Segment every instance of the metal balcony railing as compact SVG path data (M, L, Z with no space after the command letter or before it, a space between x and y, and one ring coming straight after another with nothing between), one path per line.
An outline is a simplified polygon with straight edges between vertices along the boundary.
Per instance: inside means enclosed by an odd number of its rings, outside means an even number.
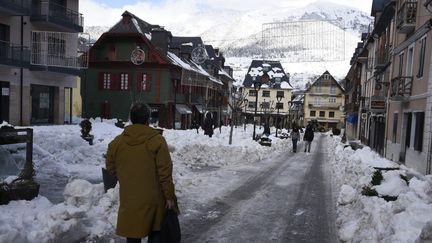
M31 7L31 0L0 0L0 11L6 12L10 14L16 15L17 14L27 15L30 13Z
M416 22L417 6L417 1L413 0L406 0L401 6L397 14L397 29L402 33L408 33L412 31L415 27Z
M341 104L337 103L322 102L320 103L315 103L309 104L309 107L324 108L339 108Z
M403 100L411 96L412 88L413 77L412 76L406 77L408 76L401 76L393 79L392 78L391 86L391 90L390 97L394 100Z
M48 0L41 0L37 2L36 7L32 9L32 17L35 21L41 19L47 21L53 22L57 24L65 26L68 28L72 28L81 32L84 24L84 19L82 14L78 12L61 5L51 2Z
M86 68L88 64L88 56L84 53L79 53L77 50L77 43L78 41L76 33L56 32L32 31L31 36L31 42L30 63L34 65L56 67L75 69L79 69Z
M0 64L10 65L15 66L24 66L29 64L30 56L30 51L28 47L24 46L16 45L9 42L1 41L0 42Z

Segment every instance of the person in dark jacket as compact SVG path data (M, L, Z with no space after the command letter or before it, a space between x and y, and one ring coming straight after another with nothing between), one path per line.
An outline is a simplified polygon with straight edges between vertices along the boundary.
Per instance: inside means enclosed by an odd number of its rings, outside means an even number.
M310 152L311 144L314 138L314 132L311 124L308 124L305 131L304 138L303 138L306 143L305 142L305 147L304 152Z
M270 134L270 128L268 123L267 122L264 124L264 128L263 135L267 135L268 137Z
M213 115L209 112L207 112L205 116L203 128L204 130L204 134L210 136L208 137L212 137L214 128L214 122L212 116Z
M300 137L300 133L297 125L294 125L291 132L291 136L293 147L293 152L296 153L297 147L297 143Z
M126 126L122 134L118 136L109 144L106 159L106 167L108 172L113 176L117 177L120 185L119 189L120 203L118 213L116 234L127 238L127 243L141 242L141 238L148 236L148 242L159 242L161 226L166 213L167 209L172 209L178 213L177 201L172 176L172 171L173 167L167 144L164 138L157 130L152 128L148 125L150 110L146 104L140 103L136 103L131 107L130 114L130 119L133 125Z

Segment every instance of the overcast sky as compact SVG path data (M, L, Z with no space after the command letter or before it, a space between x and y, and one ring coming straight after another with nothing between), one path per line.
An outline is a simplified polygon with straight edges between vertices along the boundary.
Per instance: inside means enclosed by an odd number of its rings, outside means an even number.
M111 26L120 20L121 13L126 9L144 20L152 24L158 24L164 26L171 26L177 23L183 23L195 21L206 21L203 19L198 19L192 17L200 12L224 10L237 10L242 11L262 9L268 9L274 7L301 7L316 1L317 0L287 0L283 1L279 0L187 0L80 0L80 11L84 16L84 20L85 26ZM372 0L328 0L328 1L357 8L369 14L371 9Z

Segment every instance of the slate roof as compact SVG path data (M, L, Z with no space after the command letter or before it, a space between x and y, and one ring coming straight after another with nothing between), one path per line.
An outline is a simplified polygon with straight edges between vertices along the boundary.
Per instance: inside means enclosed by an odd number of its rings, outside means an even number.
M186 44L191 43L192 45L191 44L192 49L199 46L203 46L204 48L204 44L201 38L202 37L183 37L173 36L170 46L172 48L176 48L180 49L182 44Z
M253 60L250 66L243 82L243 87L253 87L253 78L255 77L256 80L260 80L262 76L266 73L269 77L269 88L280 89L282 82L286 82L292 88L289 82L289 80L280 62L279 61L259 60Z
M345 91L345 90L334 78L329 72L330 71L325 71L322 75L315 80L306 90L305 92L309 91L311 88L317 84L317 82L321 80L325 74L328 74L330 76L330 80L334 82L344 93Z
M158 25L154 25L150 24L139 18L133 14L127 11L125 11L122 15L122 17L130 17L132 21L128 22L124 22L123 18L112 27L108 30L108 33L140 33L144 35L150 40L151 38L151 30L154 28L160 28L160 26Z
M393 0L373 0L372 4L371 15L372 16L376 16L374 15L378 12L382 12L383 11L385 6Z

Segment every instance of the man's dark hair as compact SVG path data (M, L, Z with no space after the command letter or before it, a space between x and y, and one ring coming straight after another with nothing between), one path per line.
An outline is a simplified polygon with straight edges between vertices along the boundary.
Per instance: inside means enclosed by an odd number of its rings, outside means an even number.
M130 110L130 119L133 125L134 124L148 124L149 119L150 115L150 109L148 105L140 102L133 103Z

